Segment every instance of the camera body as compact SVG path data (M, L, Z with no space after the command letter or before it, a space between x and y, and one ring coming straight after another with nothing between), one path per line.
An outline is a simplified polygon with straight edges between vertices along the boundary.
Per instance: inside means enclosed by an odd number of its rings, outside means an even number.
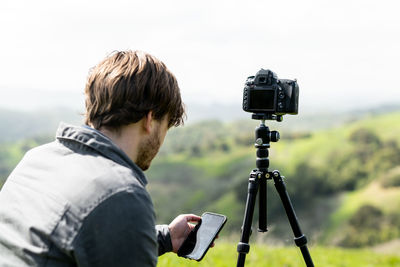
M298 114L298 108L299 88L296 80L279 79L275 73L269 70L260 69L254 76L247 77L243 93L243 110L247 112L281 116L287 114L295 115Z

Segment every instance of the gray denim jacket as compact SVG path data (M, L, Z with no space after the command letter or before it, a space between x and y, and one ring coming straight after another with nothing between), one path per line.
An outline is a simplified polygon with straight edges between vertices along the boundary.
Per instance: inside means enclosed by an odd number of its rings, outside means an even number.
M93 129L86 127L77 127L61 124L59 128L54 142L35 148L28 152L8 178L0 193L0 266L157 266L157 256L172 250L168 227L164 225L155 227L155 216L152 201L145 188L147 181L141 169L134 164L121 149L112 143L110 139Z

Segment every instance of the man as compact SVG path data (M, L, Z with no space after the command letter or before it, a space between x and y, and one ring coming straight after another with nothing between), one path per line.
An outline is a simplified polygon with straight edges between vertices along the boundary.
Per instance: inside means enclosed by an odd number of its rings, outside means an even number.
M86 103L85 127L60 124L55 141L29 151L8 178L0 194L0 266L156 266L157 256L170 251L176 252L194 225L189 222L198 222L200 217L193 215L180 215L169 225L155 225L155 216L151 199L145 188L147 181L142 171L147 170L163 142L168 129L173 126L178 126L183 123L184 110L177 81L164 64L151 55L136 51L114 52L94 68L89 75L85 89Z

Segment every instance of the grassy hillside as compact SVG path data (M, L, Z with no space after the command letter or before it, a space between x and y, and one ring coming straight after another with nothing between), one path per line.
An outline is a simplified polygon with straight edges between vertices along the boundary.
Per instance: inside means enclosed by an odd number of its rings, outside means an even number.
M312 237L312 242L356 247L376 244L400 237L398 230L400 226L399 210L400 206L399 176L400 156L400 112L385 115L373 116L332 129L309 133L281 132L282 138L278 143L273 143L270 152L271 169L278 168L286 178L287 187L305 233ZM248 174L255 167L254 129L258 122L248 122L225 124L214 122L194 125L171 132L167 138L166 148L154 162L148 174L150 181L149 189L154 200L159 221L165 222L170 220L179 212L190 212L201 213L206 210L224 213L230 218L226 231L239 232L247 191ZM268 185L268 217L271 229L269 238L275 241L280 238L285 243L293 238L279 200L270 181ZM374 231L371 227L373 215L379 218ZM355 235L361 238L350 238ZM363 233L357 233L361 228Z
M303 231L309 238L311 244L338 245L348 247L376 246L400 238L400 133L400 111L387 114L365 116L360 120L352 120L345 124L326 123L337 126L323 129L314 126L313 131L307 131L307 127L295 128L289 119L281 123L267 122L272 130L278 129L281 134L281 141L271 144L270 155L271 170L279 169L286 178L286 183ZM154 201L158 222L167 223L180 213L195 213L200 214L207 210L226 214L229 219L224 232L238 240L244 211L249 172L255 167L254 129L260 123L252 120L243 120L234 122L224 123L217 121L202 122L171 130L159 154L146 174L150 182L148 188ZM260 235L255 230L251 240L287 245L293 245L291 230L272 182L267 184L268 198L268 219L269 233ZM27 149L51 140L52 132L39 138L20 139L13 142L0 142L0 182L5 179L21 158ZM258 210L253 219L257 229ZM14 132L11 125L8 133Z

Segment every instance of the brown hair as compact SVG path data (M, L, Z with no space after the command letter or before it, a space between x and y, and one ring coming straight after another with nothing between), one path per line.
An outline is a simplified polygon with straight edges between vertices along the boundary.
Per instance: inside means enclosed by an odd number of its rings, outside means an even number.
M117 130L122 126L139 121L151 111L154 119L160 120L167 114L169 121L169 126L178 126L182 124L185 115L184 106L181 99L180 92L176 78L166 67L167 66L156 58L146 53L139 51L118 51L113 53L101 62L90 71L85 90L86 100L85 99L86 111L85 123L92 126L97 129L104 127Z

